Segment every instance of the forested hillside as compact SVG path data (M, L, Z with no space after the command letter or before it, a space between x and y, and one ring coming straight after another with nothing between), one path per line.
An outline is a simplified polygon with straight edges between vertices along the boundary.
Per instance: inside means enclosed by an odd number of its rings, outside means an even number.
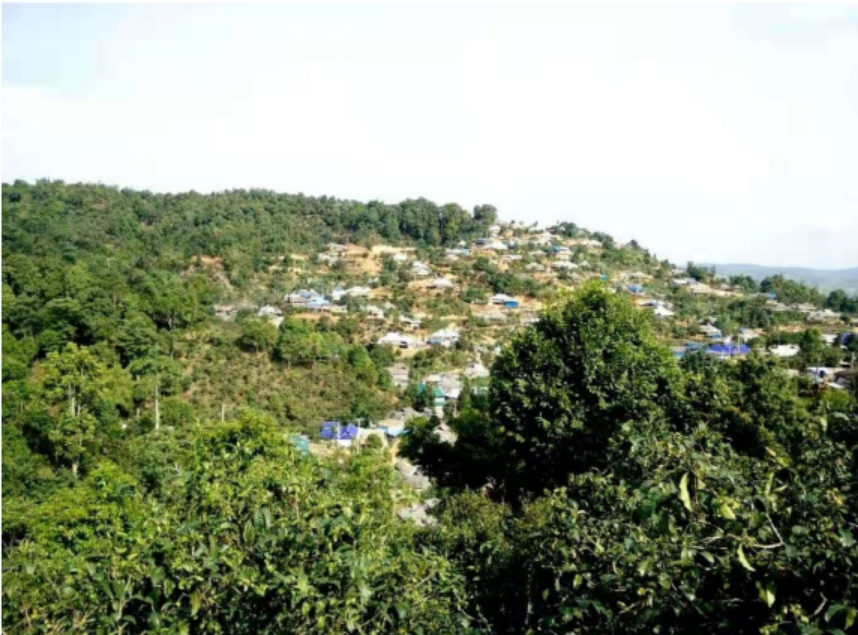
M682 272L634 243L619 246L608 236L561 223L538 249L530 227L498 224L497 211L488 204L469 211L420 199L389 205L253 191L168 195L46 181L3 185L3 629L10 633L649 633L844 634L858 629L858 381L854 367L858 298L839 291L827 295L783 278L717 280L711 271L689 264ZM328 419L366 431L366 439L320 438L320 424ZM713 332L738 338L725 356L703 346ZM407 409L414 415L398 428L388 413ZM443 390L450 368L466 379ZM426 333L427 345L416 346L406 331ZM746 347L738 337L749 330L759 331ZM794 345L793 358L773 354Z

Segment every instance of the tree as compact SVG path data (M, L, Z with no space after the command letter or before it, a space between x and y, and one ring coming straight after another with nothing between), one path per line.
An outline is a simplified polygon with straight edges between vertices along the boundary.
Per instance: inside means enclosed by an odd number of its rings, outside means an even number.
M237 341L238 346L245 350L251 350L257 353L271 349L277 340L277 329L266 320L258 318L247 318L241 321L241 333Z
M584 471L604 464L607 445L625 422L659 419L673 403L678 380L678 369L668 350L656 342L646 315L635 310L627 299L611 293L598 283L589 283L569 297L548 308L536 325L517 334L495 362L490 385L491 415L504 457L502 481L507 493L514 498L564 484L569 473Z
M103 395L106 367L86 348L79 348L70 342L61 353L49 353L43 366L42 389L46 401L57 408L50 436L57 458L68 463L74 476L78 476L80 464L86 453L87 444L93 441L96 421L94 414Z

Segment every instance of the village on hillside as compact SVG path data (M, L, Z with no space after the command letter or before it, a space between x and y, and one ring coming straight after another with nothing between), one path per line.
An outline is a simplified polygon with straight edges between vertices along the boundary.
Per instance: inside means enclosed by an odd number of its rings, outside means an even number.
M396 456L396 448L414 418L438 417L437 436L452 444L457 437L444 420L455 414L464 390L473 396L486 393L492 360L515 332L537 322L541 311L556 295L596 279L614 293L627 295L640 311L650 314L656 331L677 358L700 352L727 362L745 357L753 350L782 359L790 374L802 374L820 390L850 390L856 381L856 352L858 348L858 315L832 309L816 291L780 277L758 284L746 276L720 277L715 271L690 264L683 268L657 259L633 242L621 246L604 234L592 234L565 223L546 230L514 222L492 224L486 236L448 248L425 248L331 243L319 253L287 255L269 271L275 281L256 304L243 299L214 306L215 316L224 321L266 322L279 330L296 321L330 325L348 320L362 343L389 352L388 374L399 405L378 420L320 420L315 434L301 435L300 447L322 453L332 446L357 447L371 440L391 449L398 470L409 484L420 491L430 486L418 467Z

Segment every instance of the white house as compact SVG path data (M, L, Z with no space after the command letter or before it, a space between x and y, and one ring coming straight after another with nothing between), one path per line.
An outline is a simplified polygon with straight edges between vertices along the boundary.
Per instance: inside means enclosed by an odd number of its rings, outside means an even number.
M494 295L490 299L490 304L495 305L502 305L508 302L515 301L515 298L506 294L499 293Z
M344 294L350 297L369 297L371 290L369 287L361 286L355 286L348 289Z
M270 318L280 316L282 315L282 311L278 308L274 306L270 305L266 305L261 307L257 313L257 317L263 317Z
M431 275L431 271L429 267L424 263L419 261L415 261L412 266L412 271L415 276L421 277L425 277Z
M392 346L398 348L407 349L416 347L416 343L414 339L407 335L396 332L390 332L378 339L377 344L383 346Z
M800 353L800 346L793 344L782 344L770 348L770 353L778 357L785 358L794 357Z
M405 262L408 260L408 256L404 253L400 252L393 255L392 259L394 262L401 263Z
M460 336L458 331L449 328L437 331L428 338L427 343L431 345L439 345L448 348L452 346L459 340Z
M653 311L654 315L661 318L666 318L671 317L675 315L675 313L660 305L655 307Z
M419 329L422 325L422 321L420 319L412 318L402 315L398 320L400 324L411 330L415 330Z
M429 286L434 289L445 290L451 290L456 288L455 284L447 278L442 277L434 280L432 282Z

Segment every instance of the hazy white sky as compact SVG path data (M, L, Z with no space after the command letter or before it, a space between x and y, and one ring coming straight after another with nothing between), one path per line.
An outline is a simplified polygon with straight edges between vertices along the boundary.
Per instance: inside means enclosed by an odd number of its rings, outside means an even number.
M495 204L504 218L548 223L566 219L627 241L633 237L660 256L677 261L746 262L834 267L858 266L858 7L835 5L746 6L684 5L313 5L3 5L2 180L49 178L103 183L159 191L214 191L243 187L391 202L422 195L439 203Z

